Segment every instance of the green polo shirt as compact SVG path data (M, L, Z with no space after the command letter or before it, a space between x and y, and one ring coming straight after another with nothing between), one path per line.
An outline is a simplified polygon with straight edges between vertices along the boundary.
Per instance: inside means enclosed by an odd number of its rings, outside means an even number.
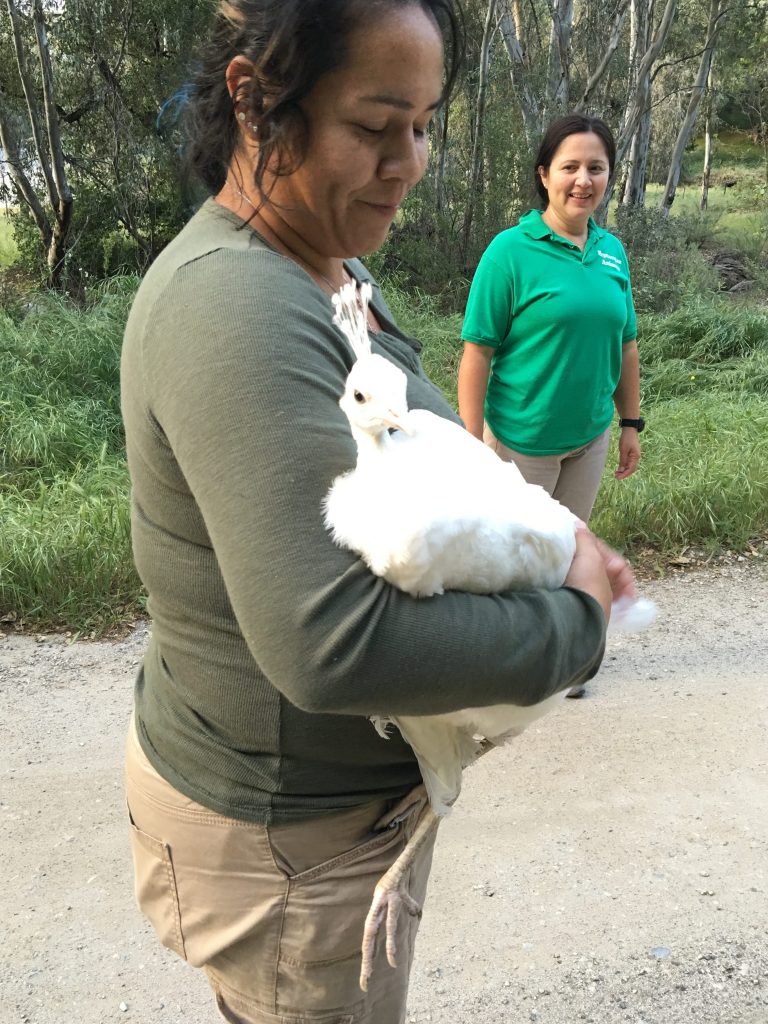
M473 279L461 336L466 341L495 348L485 404L485 419L496 437L506 446L527 455L562 454L586 444L609 427L613 414L613 396L620 378L623 345L636 337L636 321L626 254L620 240L590 220L584 250L548 228L539 211L530 211L521 218L518 225L499 234L484 253Z

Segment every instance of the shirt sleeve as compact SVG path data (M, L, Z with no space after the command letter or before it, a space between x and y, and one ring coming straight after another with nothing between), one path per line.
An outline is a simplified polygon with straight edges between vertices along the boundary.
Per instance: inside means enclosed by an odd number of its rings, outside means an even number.
M297 303L296 288L287 289L284 269L255 297L235 256L224 252L176 271L173 303L157 302L153 329L144 346L145 393L150 397L152 415L172 449L192 497L200 510L240 629L259 668L289 701L305 711L350 714L426 714L504 702L528 705L593 674L603 655L605 626L601 608L591 597L569 588L480 596L456 591L429 599L415 599L373 575L357 556L336 546L324 526L321 502L335 476L355 466L356 449L338 400L353 360L344 340L330 321L327 302L314 287ZM201 295L205 295L205 318L201 323Z
M474 276L469 294L461 336L463 340L495 348L500 346L507 337L511 328L513 301L513 283L508 273L502 269L487 249L479 263Z

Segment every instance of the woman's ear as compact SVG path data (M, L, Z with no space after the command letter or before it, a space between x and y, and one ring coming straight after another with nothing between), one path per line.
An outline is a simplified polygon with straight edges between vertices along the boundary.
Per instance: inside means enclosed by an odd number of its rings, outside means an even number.
M226 80L228 91L233 100L237 100L240 93L247 88L254 76L255 69L252 61L240 54L231 60L226 70Z
M547 188L547 182L548 176L547 169L543 165L539 165L536 170L539 177L545 189Z

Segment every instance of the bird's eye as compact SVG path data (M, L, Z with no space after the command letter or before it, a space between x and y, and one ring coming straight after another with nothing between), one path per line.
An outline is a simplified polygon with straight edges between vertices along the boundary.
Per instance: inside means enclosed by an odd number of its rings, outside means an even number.
M363 403L365 400L363 393L356 389L353 393L354 400L358 403Z

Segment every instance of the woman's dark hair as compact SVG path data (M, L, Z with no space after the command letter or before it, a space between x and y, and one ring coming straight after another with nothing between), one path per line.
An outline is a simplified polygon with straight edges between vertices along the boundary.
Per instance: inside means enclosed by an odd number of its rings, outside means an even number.
M548 193L539 174L539 166L548 171L557 150L566 138L574 134L591 132L597 135L603 143L609 163L609 174L613 175L616 156L616 145L611 130L602 119L578 113L573 113L564 116L551 123L543 136L533 167L536 189L544 207L548 205Z
M254 124L260 147L254 174L256 187L264 194L263 179L267 165L278 174L287 174L299 166L306 152L309 127L300 105L322 76L346 64L349 34L377 14L393 9L418 6L433 17L445 42L446 76L443 100L447 99L458 72L463 51L463 22L457 0L220 0L214 23L193 82L187 114L187 164L213 193L222 188L240 135L234 107L247 111L247 120ZM231 60L241 54L254 64L254 78L231 98L224 75Z

